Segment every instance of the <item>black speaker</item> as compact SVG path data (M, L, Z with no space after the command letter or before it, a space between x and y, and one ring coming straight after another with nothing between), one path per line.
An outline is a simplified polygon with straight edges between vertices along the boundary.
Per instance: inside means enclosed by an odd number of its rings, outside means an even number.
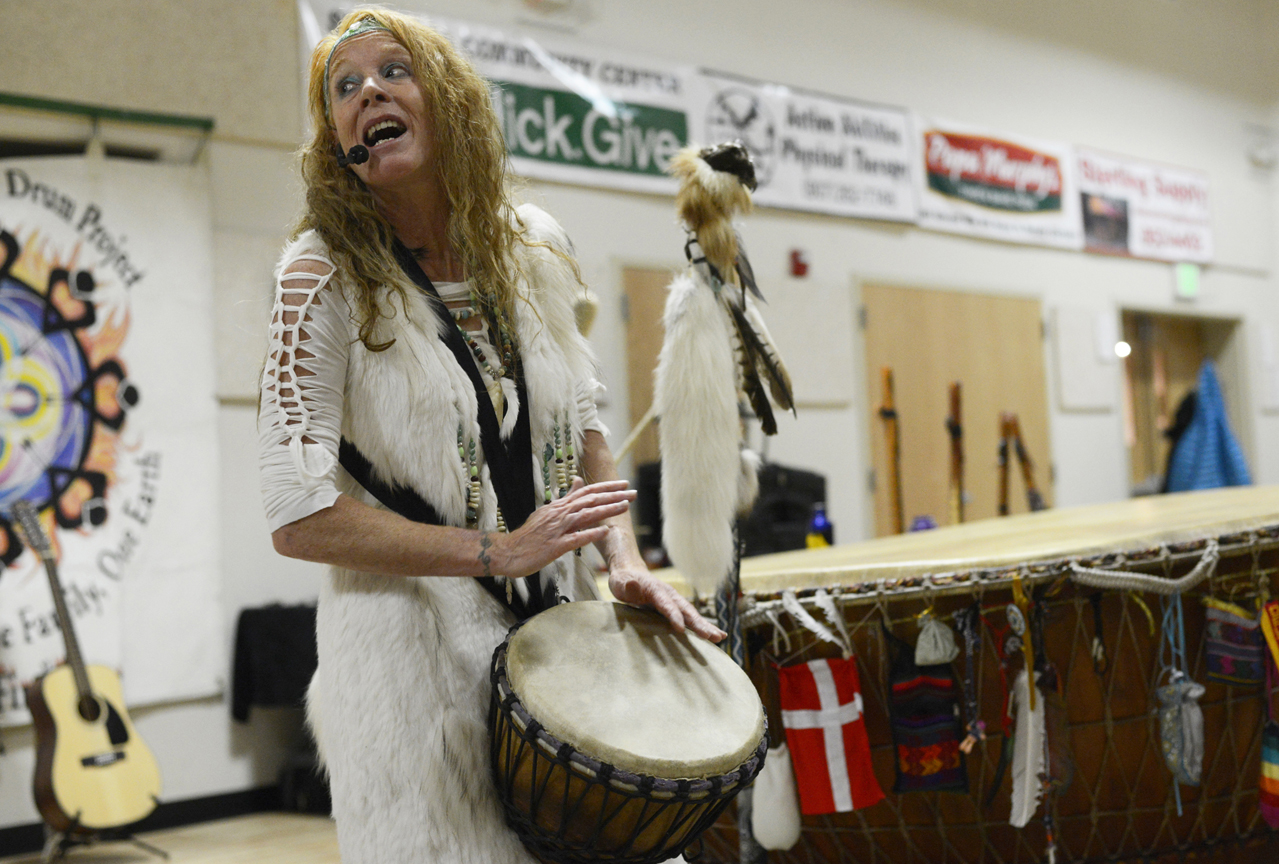
M826 502L826 481L823 475L800 469L769 463L761 467L759 477L759 494L750 515L738 521L738 535L743 547L743 557L804 548L814 505Z
M759 495L749 516L738 520L738 534L744 548L744 557L803 548L814 505L826 502L826 479L821 474L771 463L761 466L759 477ZM638 466L636 482L637 498L631 510L640 548L648 559L649 551L662 547L662 524L660 494L660 463L648 463Z

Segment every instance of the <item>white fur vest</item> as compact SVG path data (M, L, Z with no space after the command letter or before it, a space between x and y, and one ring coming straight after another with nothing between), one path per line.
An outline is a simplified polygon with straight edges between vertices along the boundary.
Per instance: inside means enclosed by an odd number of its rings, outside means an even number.
M319 667L308 698L308 714L329 771L342 858L345 864L407 864L427 861L454 864L528 864L532 860L503 821L489 772L487 725L489 659L514 619L474 579L455 577L396 578L334 569L321 594L317 624ZM413 488L452 526L466 525L468 471L458 453L458 426L466 443L479 441L475 389L440 336L439 320L423 294L410 286L405 303L389 289L384 300L396 314L379 322L375 340L396 339L393 347L371 353L360 342L353 322L344 398L342 434L364 454L381 480ZM594 359L574 323L573 304L579 285L569 263L546 247L516 245L528 283L519 287L527 302L517 302L516 340L524 371L532 442L536 499L542 502L542 457L558 426L582 451L582 423L575 395L578 383L594 377ZM571 247L558 225L542 211L527 205L518 210L531 240L550 244L567 254ZM580 597L594 587L570 554L542 573L557 576L563 594ZM496 497L483 467L479 528L495 529ZM375 502L341 470L339 489L370 504ZM301 236L293 252L324 251L313 234ZM344 288L338 273L331 284Z

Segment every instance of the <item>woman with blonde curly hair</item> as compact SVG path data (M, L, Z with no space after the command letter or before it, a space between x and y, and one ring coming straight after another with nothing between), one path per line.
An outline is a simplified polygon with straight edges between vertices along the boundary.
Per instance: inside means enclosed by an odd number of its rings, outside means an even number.
M675 626L715 640L724 635L667 586L646 573L626 512L634 495L618 477L594 406L594 357L574 325L573 302L581 288L571 246L557 223L536 207L511 204L505 150L486 83L446 39L414 19L376 8L351 12L314 50L308 94L314 135L301 154L307 209L279 264L259 418L262 485L274 546L284 555L331 564L316 616L319 666L308 697L308 714L329 773L342 858L355 862L528 862L532 859L504 824L487 763L488 667L493 650L514 621L561 601L593 595L593 582L573 552L594 542L608 564L610 590L621 601L657 608Z

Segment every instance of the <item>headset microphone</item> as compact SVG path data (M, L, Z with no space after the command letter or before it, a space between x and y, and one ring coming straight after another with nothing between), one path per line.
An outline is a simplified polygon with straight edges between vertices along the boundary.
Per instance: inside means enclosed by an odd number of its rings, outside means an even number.
M339 142L336 146L336 154L338 165L343 168L353 165L361 164L368 161L369 157L369 152L367 148L360 144L355 145L348 151L344 153Z

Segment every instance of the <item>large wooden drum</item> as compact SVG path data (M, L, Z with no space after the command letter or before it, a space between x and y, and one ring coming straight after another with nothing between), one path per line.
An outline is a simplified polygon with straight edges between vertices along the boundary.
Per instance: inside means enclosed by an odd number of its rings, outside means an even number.
M879 804L853 812L804 817L802 837L793 849L770 853L772 864L833 864L850 861L896 864L1034 864L1050 860L1049 848L1059 864L1273 864L1279 860L1279 832L1268 828L1258 808L1259 760L1266 717L1263 683L1232 683L1211 677L1209 598L1255 610L1258 602L1279 596L1279 485L1176 494L998 518L840 546L757 557L742 561L742 619L750 666L780 731L775 667L841 655L840 649L789 612L798 606L818 623L829 623L822 606L836 610L857 658L873 772L887 795ZM899 763L890 720L891 656L881 623L910 644L919 638L919 613L929 609L944 621L978 603L984 619L969 682L990 737L966 757L968 791L891 793ZM1011 826L1012 768L1000 769L1008 671L998 654L1015 578L1034 598L1041 622L1041 659L1055 668L1063 714L1049 751L1072 758L1074 772L1061 771L1028 825ZM1185 672L1207 690L1199 701L1205 732L1199 785L1176 784L1162 752L1158 691L1170 678L1163 614L1177 595L1184 610ZM723 819L702 837L708 859L738 861L737 825ZM963 651L952 666L957 679L969 678Z
M493 769L508 821L529 849L542 860L557 862L628 862L632 864L665 861L687 848L761 769L767 745L764 707L748 677L717 647L692 635L676 634L659 614L605 601L563 604L515 627L495 653L492 671L493 695L490 716Z

